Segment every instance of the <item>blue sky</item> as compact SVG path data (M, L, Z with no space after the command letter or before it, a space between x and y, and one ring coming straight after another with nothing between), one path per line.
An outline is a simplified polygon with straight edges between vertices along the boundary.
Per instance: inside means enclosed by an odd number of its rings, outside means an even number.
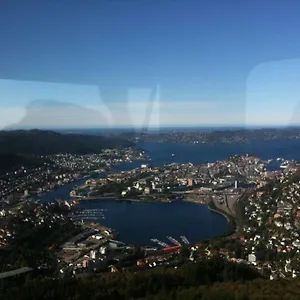
M300 2L296 0L292 1L266 0L256 1L221 0L217 1L185 0L98 0L80 1L37 0L23 1L5 0L1 2L0 19L0 34L1 38L0 57L0 126L19 121L28 111L28 103L38 99L49 99L72 103L98 111L102 117L92 122L87 122L87 126L112 126L149 124L158 126L175 125L196 125L275 124L286 125L300 122L300 118L297 114L300 70L299 58L300 54L299 18ZM76 126L75 122L70 125L67 121L61 126Z

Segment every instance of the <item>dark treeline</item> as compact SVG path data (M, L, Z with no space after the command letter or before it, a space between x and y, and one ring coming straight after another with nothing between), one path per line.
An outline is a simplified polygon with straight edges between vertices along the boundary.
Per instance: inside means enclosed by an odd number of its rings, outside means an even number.
M20 169L20 166L24 166L22 167L27 168L34 167L32 168L40 167L44 166L44 163L50 164L54 164L51 161L46 159L47 158L42 158L34 156L10 153L6 153L4 154L0 154L0 174L7 171L11 171L15 169Z
M122 139L99 136L80 134L62 134L54 131L34 130L15 130L13 131L0 131L0 141L1 145L0 154L14 153L15 154L36 154L41 155L63 153L81 154L96 153L100 153L103 148L114 148L120 146L132 146L132 143Z
M91 299L89 300L104 299L108 300L117 299L123 300L136 299L183 299L187 300L192 299L251 299L249 298L224 298L224 293L217 293L222 282L230 283L232 295L236 295L233 286L245 285L246 282L259 279L261 283L265 282L261 275L254 270L245 265L233 263L226 261L221 258L208 259L195 263L188 263L177 269L160 267L152 270L136 273L108 273L100 275L93 275L89 278L56 280L49 279L37 280L31 280L21 286L7 290L1 299L13 299L15 300L28 299L32 300L37 299ZM215 298L206 298L212 294Z

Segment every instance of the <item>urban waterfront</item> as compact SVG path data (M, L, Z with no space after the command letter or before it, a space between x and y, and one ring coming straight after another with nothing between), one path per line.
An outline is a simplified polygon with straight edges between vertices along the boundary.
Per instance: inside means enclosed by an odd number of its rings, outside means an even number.
M138 147L145 149L152 159L149 163L156 165L161 165L175 162L176 163L186 163L190 162L194 164L199 164L223 160L234 155L247 155L245 154L253 155L265 160L269 159L273 159L275 160L269 166L270 170L274 170L279 168L279 163L275 161L279 157L290 160L296 159L300 160L300 140L284 140L276 141L259 141L250 143L210 145L206 144L168 143L170 142L162 143L146 142L137 144Z
M156 238L164 241L168 243L166 236L172 236L178 240L181 235L185 235L191 242L197 242L202 239L211 238L216 236L225 232L227 228L227 221L223 216L211 211L204 205L177 201L172 203L154 203L132 202L132 203L116 201L111 199L103 199L92 201L85 201L81 202L82 208L87 209L96 208L108 210L105 213L105 219L98 221L113 228L120 233L120 239L128 243L141 244L151 244L150 238ZM300 159L300 141L279 141L260 142L248 144L224 145L209 145L170 143L140 143L137 145L147 151L152 160L143 162L139 161L131 163L123 163L113 168L116 171L129 170L139 166L143 163L148 163L152 165L161 165L175 162L178 163L185 163L190 162L194 164L198 164L222 160L236 154L244 154L248 153L266 159L274 159L274 162L270 165L270 169L275 169L279 167L279 163L275 160L278 156L288 159ZM75 185L81 185L86 179L86 178L63 186L48 193L40 199L44 202L54 200L55 198L66 199L70 199L69 193Z

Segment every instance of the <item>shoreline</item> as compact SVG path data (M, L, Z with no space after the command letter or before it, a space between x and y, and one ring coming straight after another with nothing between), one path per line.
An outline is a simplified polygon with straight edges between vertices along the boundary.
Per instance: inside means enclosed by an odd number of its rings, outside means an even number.
M175 201L170 200L168 201L161 200L153 201L149 201L141 199L136 199L128 198L120 199L115 196L94 196L90 197L86 197L88 198L80 197L73 197L69 200L66 201L70 201L75 200L82 202L81 201L99 200L100 202L103 198L104 199L119 201L135 202L152 203L171 203ZM230 224L233 219L236 228L236 223L237 223L235 219L232 215L229 215L225 212L217 208L214 208L211 206L212 202L208 203L204 202L188 200L183 200L184 202L188 202L202 205L206 205L210 211L214 212L221 215L226 218L228 224Z
M196 201L184 199L183 202L190 202L203 205L207 205L209 210L221 215L225 217L227 221L228 226L224 233L208 239L211 241L221 238L222 239L226 238L230 238L234 234L236 234L237 221L232 215L228 215L227 213L220 210L211 206L211 205L215 203L209 203L200 200ZM81 196L74 197L70 196L70 198L64 200L69 201L79 201L77 202L86 201L95 201L99 200L100 201L105 199L117 201L122 202L122 201L127 202L132 202L155 203L159 203L157 202L166 203L171 203L177 200L168 200L170 201L162 200L150 200L152 201L140 199L126 198L118 198L115 196L109 195L107 196L101 196L79 197ZM90 178L92 174L86 175L70 182L69 183L73 184L77 181ZM60 186L50 190L50 192L56 189L62 187ZM231 231L231 226L234 226L235 229ZM101 175L107 172L100 172Z
M136 202L155 203L159 202L164 203L170 203L175 201L176 200L171 201L173 200L147 200L132 198L118 198L117 196L113 196L112 195L108 196L99 196L81 197L70 197L72 198L66 201L83 201L96 200L109 199L119 201L125 201Z
M205 204L207 205L209 210L219 214L225 217L228 223L232 222L231 221L229 216L226 212L222 212L224 211L218 209L212 208L210 204L212 203L207 203L209 204ZM232 215L231 217L234 219Z
M225 217L228 223L230 223L231 219L230 221L230 216L225 212L216 208L211 207L211 202L208 203L203 201L183 200L186 202L194 203L198 204L205 205L207 206L209 210L214 212L220 214ZM232 216L231 216L232 218L234 217Z
M208 204L208 209L225 217L227 221L228 227L227 232L224 233L209 240L220 239L230 239L234 237L234 235L238 234L238 230L239 226L237 219L232 215L230 215L227 213L217 208L215 208L211 206L212 204L215 205L212 202Z
M75 184L76 187L76 183L85 179L87 180L97 178L108 173L113 172L113 168L117 167L125 163L126 165L126 163L130 164L140 162L147 162L151 161L151 157L145 156L147 157L139 158L128 161L123 160L123 161L110 165L106 170L104 169L99 169L99 172L92 171L88 174L82 175L77 178L73 178L69 181L62 184L58 184L48 188L47 190L43 190L40 192L34 191L30 191L28 196L26 196L26 198L30 198L31 196L41 198L47 194L52 192L69 184ZM78 200L82 198L83 197L77 196L71 196L69 197L71 198L66 201L74 200ZM37 195L40 193L44 195L41 196ZM141 147L140 149L144 151Z
M230 238L237 233L238 224L237 219L233 216L217 208L211 206L215 206L216 205L212 202L210 202L208 203L203 201L199 201L185 200L185 201L194 203L199 204L205 205L207 206L209 210L220 215L221 215L226 218L228 226L227 231L226 231L222 234L215 237L208 239L211 241L221 238L222 239Z

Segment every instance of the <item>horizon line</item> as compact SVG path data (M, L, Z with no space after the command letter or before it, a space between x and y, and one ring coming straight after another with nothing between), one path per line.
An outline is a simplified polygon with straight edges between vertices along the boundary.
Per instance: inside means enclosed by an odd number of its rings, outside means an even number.
M270 128L274 129L279 128L294 128L300 127L300 124L283 125L281 124L255 124L243 125L239 124L229 125L191 125L185 124L187 125L174 125L152 126L132 126L128 125L110 126L85 127L56 127L48 126L42 127L44 126L34 127L29 126L27 127L16 127L6 128L0 129L2 131L26 130L112 130L123 129L145 131L151 129L183 129L187 128L202 129L228 128L236 128L259 129L265 129Z

